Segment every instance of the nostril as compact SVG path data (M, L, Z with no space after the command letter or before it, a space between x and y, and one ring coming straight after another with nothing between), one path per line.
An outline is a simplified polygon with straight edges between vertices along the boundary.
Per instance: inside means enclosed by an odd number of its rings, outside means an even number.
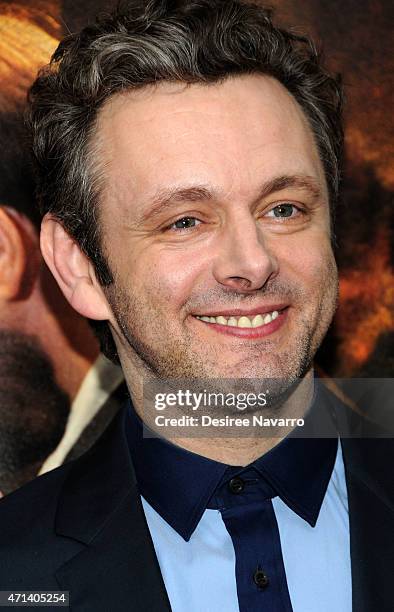
M236 282L237 286L240 286L246 289L250 288L251 284L252 284L251 281L245 278L241 277L230 277L229 281L230 280L234 280Z

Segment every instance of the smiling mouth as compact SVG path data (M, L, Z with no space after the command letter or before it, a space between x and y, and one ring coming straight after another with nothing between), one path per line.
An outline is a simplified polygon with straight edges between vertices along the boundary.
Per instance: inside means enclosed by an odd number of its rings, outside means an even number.
M286 308L279 310L275 310L251 316L231 316L225 317L221 315L213 316L193 315L198 319L207 323L219 325L225 327L248 329L252 329L261 328L273 322L283 313Z

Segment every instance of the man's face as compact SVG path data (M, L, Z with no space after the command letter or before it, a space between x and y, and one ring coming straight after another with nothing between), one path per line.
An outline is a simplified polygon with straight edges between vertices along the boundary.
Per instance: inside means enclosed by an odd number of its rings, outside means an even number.
M100 113L96 149L106 182L100 213L104 250L115 279L106 294L114 316L111 322L124 368L142 365L157 377L240 378L283 378L293 380L305 373L332 320L337 298L337 271L330 243L328 194L322 166L307 120L289 93L274 79L262 76L242 76L211 86L167 84L112 98ZM222 318L201 320L202 316Z

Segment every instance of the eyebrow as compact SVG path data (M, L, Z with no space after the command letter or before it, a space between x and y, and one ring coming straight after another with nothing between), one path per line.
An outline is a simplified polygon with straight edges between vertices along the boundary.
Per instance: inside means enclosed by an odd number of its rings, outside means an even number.
M159 190L152 199L147 210L143 212L137 222L139 224L155 218L161 215L162 213L180 203L193 202L204 202L211 201L218 198L206 185L195 185L188 187L184 187L164 188ZM255 201L256 202L276 192L289 188L306 191L316 200L321 197L322 193L321 187L318 181L313 177L306 175L285 175L272 178L263 184Z

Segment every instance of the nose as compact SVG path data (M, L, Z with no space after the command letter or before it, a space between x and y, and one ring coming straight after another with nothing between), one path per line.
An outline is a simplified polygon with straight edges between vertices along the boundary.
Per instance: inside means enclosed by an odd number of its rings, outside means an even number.
M245 292L250 292L260 289L272 278L278 274L279 268L278 260L272 251L272 247L268 249L267 240L262 229L249 213L244 219L234 220L225 227L220 237L220 248L213 265L213 274L218 283L230 288Z

